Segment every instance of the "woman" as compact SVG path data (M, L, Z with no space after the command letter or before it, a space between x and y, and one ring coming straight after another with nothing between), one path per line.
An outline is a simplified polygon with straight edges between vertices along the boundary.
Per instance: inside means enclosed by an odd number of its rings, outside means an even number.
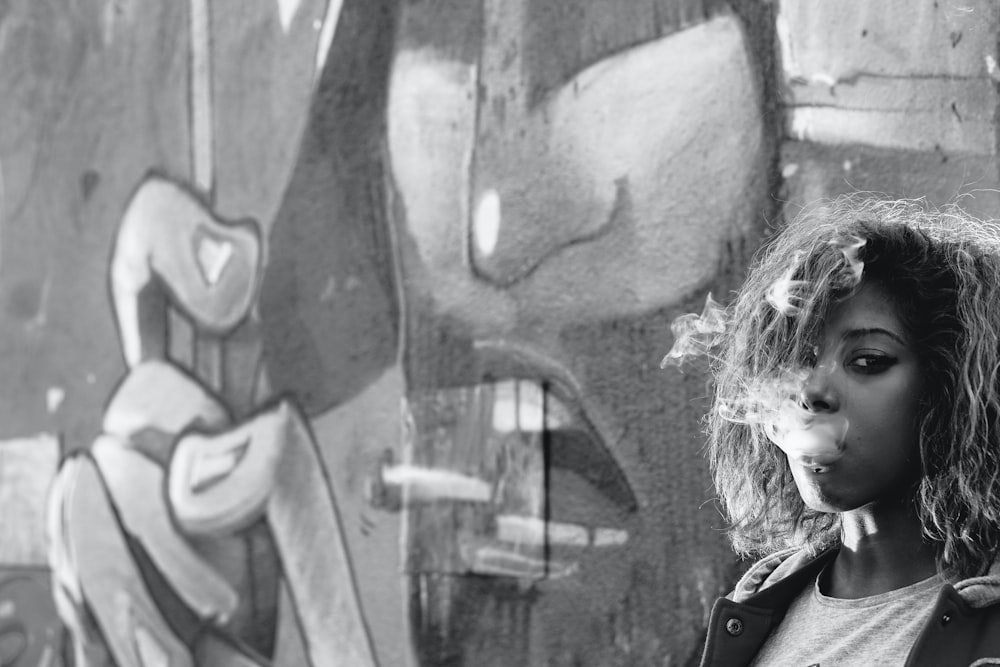
M716 398L708 420L710 462L734 549L743 556L763 556L712 612L702 665L963 665L1000 663L1000 483L1000 229L953 211L935 212L916 202L892 202L854 196L836 201L790 222L759 254L742 289L725 312L709 305L704 316L679 327L673 358L694 347L722 350L714 359Z

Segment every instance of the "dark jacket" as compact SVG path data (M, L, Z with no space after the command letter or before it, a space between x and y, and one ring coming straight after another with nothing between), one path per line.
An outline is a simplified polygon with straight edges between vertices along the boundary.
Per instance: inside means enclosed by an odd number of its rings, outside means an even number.
M728 597L717 600L711 614L701 667L732 667L748 665L763 645L772 630L780 624L790 604L815 578L823 567L837 553L833 549L815 556L802 550L792 549L774 554L751 567ZM943 585L930 618L920 632L905 665L942 667L980 665L1000 665L1000 562L994 564L987 575Z

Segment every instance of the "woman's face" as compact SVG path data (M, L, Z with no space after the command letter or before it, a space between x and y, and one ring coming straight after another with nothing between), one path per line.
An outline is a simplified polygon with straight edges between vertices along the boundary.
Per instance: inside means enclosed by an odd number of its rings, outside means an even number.
M885 500L896 501L910 492L919 474L918 427L919 403L922 390L922 366L911 337L903 325L893 301L884 289L877 284L864 284L856 294L834 307L823 330L816 361L803 387L802 398L809 412L843 417L848 425L842 441L843 457L819 469L789 459L792 475L805 504L816 511L845 512Z

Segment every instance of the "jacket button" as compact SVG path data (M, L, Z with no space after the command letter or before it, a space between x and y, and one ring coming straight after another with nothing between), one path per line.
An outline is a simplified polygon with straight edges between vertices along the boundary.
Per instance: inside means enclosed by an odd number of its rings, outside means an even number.
M734 617L727 620L726 625L726 631L732 636L737 636L742 633L744 628L743 623L740 619Z
M949 623L951 620L951 612L947 612L942 615L941 620L941 625L945 625Z

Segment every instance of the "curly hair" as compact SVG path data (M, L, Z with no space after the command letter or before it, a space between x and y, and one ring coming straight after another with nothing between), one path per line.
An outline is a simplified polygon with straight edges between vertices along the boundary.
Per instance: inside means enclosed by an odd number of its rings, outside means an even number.
M755 256L745 283L725 312L725 331L714 340L723 350L713 361L716 400L706 418L709 459L734 549L744 556L766 554L791 545L819 549L839 541L839 515L808 509L798 493L785 455L767 439L763 424L752 419L754 396L761 386L808 364L830 308L865 283L877 283L890 294L914 342L924 377L919 420L920 482L913 495L925 538L936 546L940 570L959 576L973 576L989 567L1000 547L1000 231L1000 225L971 218L956 208L935 210L921 200L894 201L853 194L806 211L774 235Z

